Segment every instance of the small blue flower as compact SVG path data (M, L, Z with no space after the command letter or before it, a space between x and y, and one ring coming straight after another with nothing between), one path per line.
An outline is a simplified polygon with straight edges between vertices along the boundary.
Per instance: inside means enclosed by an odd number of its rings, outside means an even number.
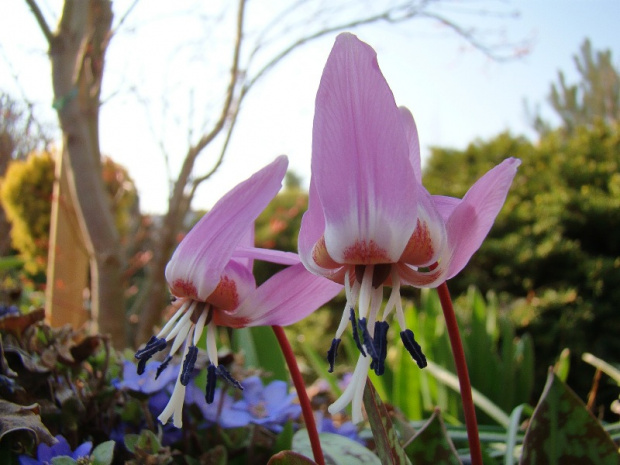
M150 364L146 366L145 371L143 375L138 375L136 371L136 365L126 359L123 363L123 373L122 380L116 379L112 381L113 385L118 389L125 389L146 394L153 394L163 390L171 383L176 381L177 373L176 369L163 370L157 378L157 372L158 366L155 364Z
M343 423L339 426L335 425L332 418L324 416L322 412L316 412L317 426L318 432L322 432L336 434L346 437L363 445L367 445L360 437L358 433L358 428L352 422L348 421Z
M61 435L57 435L56 438L58 442L51 446L43 443L39 444L37 451L37 460L27 455L20 455L19 458L20 465L51 465L53 458L61 456L68 456L77 461L80 458L89 456L92 449L92 442L89 441L82 444L72 451L66 439Z
M282 431L284 425L288 420L296 418L301 414L301 406L292 402L296 399L296 394L289 394L287 384L283 381L276 380L264 387L259 377L253 376L246 379L241 383L244 389L242 393L243 399L233 403L227 411L222 413L222 421L245 424L252 423L261 425L276 433Z
M0 304L0 317L11 316L15 316L20 315L21 312L17 306L13 305L8 306L3 304Z

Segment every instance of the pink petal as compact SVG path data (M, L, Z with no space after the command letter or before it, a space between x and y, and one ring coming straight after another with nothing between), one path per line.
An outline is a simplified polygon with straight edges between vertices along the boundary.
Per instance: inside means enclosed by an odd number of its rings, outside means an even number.
M446 281L447 268L440 265L432 271L424 271L426 272L419 271L403 263L398 263L397 266L398 273L401 280L401 285L404 284L420 288L434 288Z
M253 270L253 257L249 256L240 257L237 253L238 250L248 248L253 248L255 243L255 227L253 222L243 238L242 237L234 251L233 255L239 263L244 264L249 270Z
M446 223L456 207L461 201L461 199L445 196L433 195L432 199L436 209L444 221Z
M240 261L244 259L258 260L285 265L294 265L300 263L300 260L298 255L292 252L286 252L277 250L252 247L237 247L233 253L232 257L237 260Z
M445 252L447 241L447 234L444 221L436 207L432 197L424 187L420 185L418 189L417 220L416 228L411 236L399 261L418 267L426 267L435 264Z
M448 238L451 255L449 259L449 268L447 279L451 278L463 269L471 257L480 246L487 235L503 205L517 169L520 164L520 160L513 158L509 158L489 171L474 184L453 211L447 223Z
M230 260L222 271L220 281L212 293L207 297L206 301L214 307L218 309L229 310L234 310L250 295L254 292L256 285L253 273L245 265L234 260Z
M417 129L412 113L405 107L401 106L399 109L401 113L401 117L408 141L410 161L414 170L415 178L418 184L422 184L421 169L420 147Z
M260 286L243 301L238 309L231 312L219 312L214 315L216 324L234 327L269 325L289 325L302 319L336 296L343 287L329 280L312 274L306 270L302 263L286 268L286 269L276 274Z
M323 236L325 229L324 215L314 180L312 177L310 184L308 207L302 218L301 225L298 237L298 250L301 261L310 272L326 277L333 276L334 270L323 267L317 263L314 253L317 243L324 240Z
M345 33L338 36L323 73L317 96L313 132L312 174L325 216L325 243L330 256L338 263L356 263L363 254L370 254L370 262L397 261L415 226L415 215L410 210L416 199L415 173L409 159L409 146L401 114L395 103L393 95L379 69L375 51L352 34Z
M282 180L286 172L288 161L285 156L281 156L234 188L218 201L214 206L194 227L179 244L166 268L166 278L169 284L184 282L188 289L194 289L196 294L187 296L201 300L206 299L219 283L221 274L238 244L249 241L249 233L254 221L280 189Z

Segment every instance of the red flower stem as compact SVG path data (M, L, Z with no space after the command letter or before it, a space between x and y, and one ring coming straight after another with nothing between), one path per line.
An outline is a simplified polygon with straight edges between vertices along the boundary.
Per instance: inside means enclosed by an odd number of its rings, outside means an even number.
M324 457L320 442L312 408L308 397L304 382L298 367L296 359L289 342L282 327L274 325L272 327L285 358L295 387L297 392L309 437L312 450L315 462L319 465L325 465Z
M444 282L437 289L447 327L459 382L462 401L472 464L479 465L483 465L476 414L472 396L471 385L466 361L458 325L447 284Z

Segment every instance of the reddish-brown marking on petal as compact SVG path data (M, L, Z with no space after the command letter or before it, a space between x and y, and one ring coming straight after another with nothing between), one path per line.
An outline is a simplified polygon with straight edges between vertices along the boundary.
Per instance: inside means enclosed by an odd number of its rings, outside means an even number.
M239 298L234 280L231 279L226 276L223 276L215 290L209 295L206 301L218 309L229 310L233 310L239 306Z
M171 290L172 294L178 297L187 297L193 299L198 299L196 286L191 282L181 279L177 279L172 283Z
M319 266L326 269L333 269L342 266L333 260L329 254L326 248L325 239L322 235L313 248L312 253L312 257L315 263Z
M429 285L438 278L442 271L441 269L435 268L426 272L413 270L403 263L397 264L398 273L402 281L413 286L425 286Z
M399 262L404 262L416 266L421 266L426 264L434 257L434 249L430 232L427 224L421 222L419 218L417 221L417 225L404 250L400 258Z
M243 328L249 326L251 322L250 318L246 317L234 317L234 312L230 313L226 311L214 311L213 316L213 322L218 326L223 326L233 328Z
M373 240L367 242L362 240L358 240L351 246L347 247L344 251L343 255L346 263L353 264L381 264L389 263L392 261L385 250L377 245Z

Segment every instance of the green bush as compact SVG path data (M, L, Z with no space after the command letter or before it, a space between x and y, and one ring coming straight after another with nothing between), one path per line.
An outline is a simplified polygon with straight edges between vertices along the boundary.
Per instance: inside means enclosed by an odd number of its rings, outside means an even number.
M434 149L424 174L425 184L431 192L461 197L472 183L489 168L508 156L519 157L522 162L505 205L487 239L468 265L466 270L451 281L451 289L462 292L472 283L485 292L492 289L509 298L521 297L521 304L515 306L513 314L520 326L532 334L535 342L540 384L544 381L547 368L564 347L569 347L576 356L588 350L603 359L620 362L620 321L617 317L617 304L620 300L620 203L620 125L599 122L586 127L581 127L569 134L561 129L544 135L536 146L523 138L504 133L488 141L478 141L463 151ZM571 370L571 383L583 394L589 387L591 376L578 368Z

